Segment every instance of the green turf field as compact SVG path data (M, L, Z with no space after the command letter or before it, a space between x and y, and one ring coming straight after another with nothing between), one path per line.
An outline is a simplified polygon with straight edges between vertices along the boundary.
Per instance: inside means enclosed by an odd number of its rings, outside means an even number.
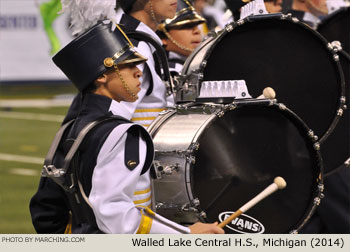
M55 107L53 108L6 108L6 113L14 113L19 112L32 115L39 114L53 115L57 116L57 121L51 120L51 116L48 120L24 119L19 116L16 118L8 118L0 113L0 233L36 233L32 226L29 211L29 200L36 190L38 185L42 163L56 132L60 125L59 121L66 113L68 107ZM30 99L37 98L37 95L28 94L24 89L24 92L16 95L16 100L18 97ZM54 95L55 91L50 93L39 98L47 98ZM3 112L4 108L0 108L0 112ZM5 97L11 97L11 94ZM63 88L61 91L67 89Z

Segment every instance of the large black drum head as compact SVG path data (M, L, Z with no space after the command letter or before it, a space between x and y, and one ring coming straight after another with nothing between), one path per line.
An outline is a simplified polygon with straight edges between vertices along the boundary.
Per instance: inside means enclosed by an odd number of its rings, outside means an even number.
M236 225L229 224L225 231L229 233L241 232L254 233L286 233L296 229L309 213L317 190L317 180L322 170L318 152L313 148L313 144L301 122L275 107L260 107L254 106L240 108L226 113L211 124L202 134L199 141L200 146L196 156L196 162L192 170L191 183L194 196L200 200L200 207L207 215L206 221L211 222L223 220L226 212L234 212L272 183L276 176L281 176L287 181L287 187L273 194L245 213L248 216L242 216L236 219Z
M350 60L341 52L339 52L340 60L344 74L345 80L346 100L347 110L345 110L343 115L337 126L333 132L322 145L322 149L321 149L323 156L325 172L327 173L340 166L350 157L350 80ZM330 42L336 41L340 41L342 48L346 53L350 54L350 8L345 8L339 10L323 21L319 26L317 30Z
M284 103L304 120L309 127L314 130L319 137L323 136L330 127L336 115L341 92L342 74L340 66L333 59L333 52L327 48L325 39L305 25L287 20L267 18L244 23L221 37L210 53L207 59L207 64L203 71L204 81L213 80L245 80L250 94L254 97L261 95L264 88L270 86L275 90L278 101Z

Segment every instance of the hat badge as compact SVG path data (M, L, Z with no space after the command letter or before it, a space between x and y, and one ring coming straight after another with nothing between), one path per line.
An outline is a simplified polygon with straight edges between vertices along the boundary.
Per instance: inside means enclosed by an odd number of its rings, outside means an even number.
M114 64L114 60L112 58L108 57L104 59L104 65L107 67L112 67Z

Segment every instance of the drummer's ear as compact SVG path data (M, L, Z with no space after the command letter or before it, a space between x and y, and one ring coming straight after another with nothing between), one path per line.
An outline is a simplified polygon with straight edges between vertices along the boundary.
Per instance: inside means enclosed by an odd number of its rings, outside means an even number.
M94 82L97 87L98 87L107 83L108 78L106 74L102 74L94 81L96 82Z

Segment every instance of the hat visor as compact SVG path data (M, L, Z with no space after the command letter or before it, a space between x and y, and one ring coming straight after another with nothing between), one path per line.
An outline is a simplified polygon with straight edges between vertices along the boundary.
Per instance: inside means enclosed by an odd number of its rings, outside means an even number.
M165 27L167 30L172 29L180 29L186 27L192 27L200 24L205 23L205 19L198 15L194 15L190 17L189 18L184 20L180 20L174 23L172 23L165 25Z
M132 54L131 54L116 65L122 65L134 63L132 64L140 64L148 60L148 59L136 51L133 48L129 51L132 51Z

